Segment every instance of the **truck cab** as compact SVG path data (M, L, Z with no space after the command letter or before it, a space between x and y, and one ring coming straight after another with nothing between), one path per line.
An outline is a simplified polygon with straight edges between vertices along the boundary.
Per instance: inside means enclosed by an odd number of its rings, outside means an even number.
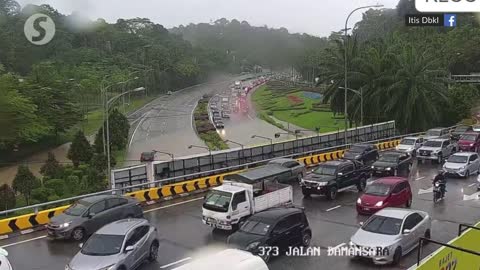
M225 230L232 230L237 226L244 222L246 218L257 212L285 204L293 202L293 190L291 186L279 184L271 181L251 182L248 183L228 180L228 175L222 186L214 188L208 192L205 198L202 209L202 222L214 228Z

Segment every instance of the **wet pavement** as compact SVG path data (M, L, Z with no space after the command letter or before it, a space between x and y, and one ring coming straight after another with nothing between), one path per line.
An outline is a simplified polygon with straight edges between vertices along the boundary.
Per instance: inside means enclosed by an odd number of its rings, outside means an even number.
M328 201L322 197L314 196L304 199L297 185L294 189L294 204L304 206L313 233L312 246L320 247L323 253L317 257L281 257L273 259L269 264L270 270L303 269L307 270L326 269L406 269L416 263L416 249L402 259L400 265L396 267L388 266L378 267L363 261L352 260L344 257L327 257L326 248L346 244L358 228L359 221L364 221L367 217L357 215L355 208L358 192L354 189L339 193L335 201ZM140 269L144 270L155 269L171 269L181 264L171 264L190 257L195 257L195 253L208 246L224 244L227 234L213 230L201 223L201 197L187 197L182 200L153 205L145 209L145 216L159 229L160 247L158 262L143 265ZM473 224L480 220L480 202L477 196L469 196L476 193L476 175L466 179L448 179L446 199L436 204L432 201L433 194L427 190L431 187L431 181L440 166L427 163L414 166L409 178L414 194L412 208L428 212L432 218L432 239L442 242L447 242L456 237L459 223ZM4 246L10 254L9 258L16 269L64 269L65 265L79 249L78 243L61 241L50 241L44 238L45 232L38 232L11 239L0 241L0 246ZM429 243L424 249L424 257L439 247Z

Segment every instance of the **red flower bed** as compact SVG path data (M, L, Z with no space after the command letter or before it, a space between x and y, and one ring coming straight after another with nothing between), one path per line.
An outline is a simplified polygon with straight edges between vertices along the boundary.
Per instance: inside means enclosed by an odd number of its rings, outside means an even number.
M297 96L293 95L288 95L287 97L291 105L295 106L296 105L302 104L303 103L303 99Z

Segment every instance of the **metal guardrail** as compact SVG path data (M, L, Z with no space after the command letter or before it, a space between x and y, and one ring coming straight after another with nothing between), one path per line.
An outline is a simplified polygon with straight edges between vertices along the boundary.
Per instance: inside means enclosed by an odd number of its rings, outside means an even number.
M146 183L142 183L98 192L52 201L3 211L0 212L0 216L24 210L33 209L34 214L38 212L40 208L52 205L57 205L62 203L75 201L83 198L105 194L115 194L119 192L123 193L130 192L137 188L143 189L157 187L163 184L181 182L186 178L195 178L204 177L208 175L213 175L238 170L239 168L244 169L259 166L278 158L295 158L304 157L324 152L328 152L348 148L353 144L344 144L336 146L299 153L291 154L279 157L274 157L260 161L256 161L217 169L178 176L154 181ZM412 136L419 136L425 133L423 132L416 133L413 133L364 142L361 143L377 143L396 140ZM457 126L453 126L448 129L452 129Z
M480 228L478 227L472 226L474 225L465 224L461 223L463 224L459 224L458 231L458 235L456 236L459 236L465 231L468 229L472 229L479 230L480 232Z
M105 194L115 194L119 192L123 193L130 192L137 188L148 188L157 187L165 183L174 183L183 181L185 177L189 178L202 177L209 175L219 174L236 170L249 168L259 166L278 158L294 158L316 154L320 152L326 152L335 151L335 150L348 148L353 144L345 144L343 145L335 146L307 152L300 154L293 154L280 157L275 157L268 159L228 167L201 172L158 180L151 182L132 185L119 188L111 189L99 192L82 195L33 205L2 211L0 212L0 216L19 211L33 209L36 214L39 209L46 206L55 205L78 200L83 198ZM396 140L408 136L415 136L423 133L415 133L406 135L398 136L377 140L366 142L364 143L379 143L379 142Z

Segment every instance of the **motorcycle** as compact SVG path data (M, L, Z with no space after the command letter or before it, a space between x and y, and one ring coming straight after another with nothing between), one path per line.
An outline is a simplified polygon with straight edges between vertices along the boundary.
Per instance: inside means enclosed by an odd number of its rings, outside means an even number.
M435 203L440 200L443 199L445 194L442 191L442 184L441 184L437 182L437 183L434 184L433 195L433 199L434 203Z

